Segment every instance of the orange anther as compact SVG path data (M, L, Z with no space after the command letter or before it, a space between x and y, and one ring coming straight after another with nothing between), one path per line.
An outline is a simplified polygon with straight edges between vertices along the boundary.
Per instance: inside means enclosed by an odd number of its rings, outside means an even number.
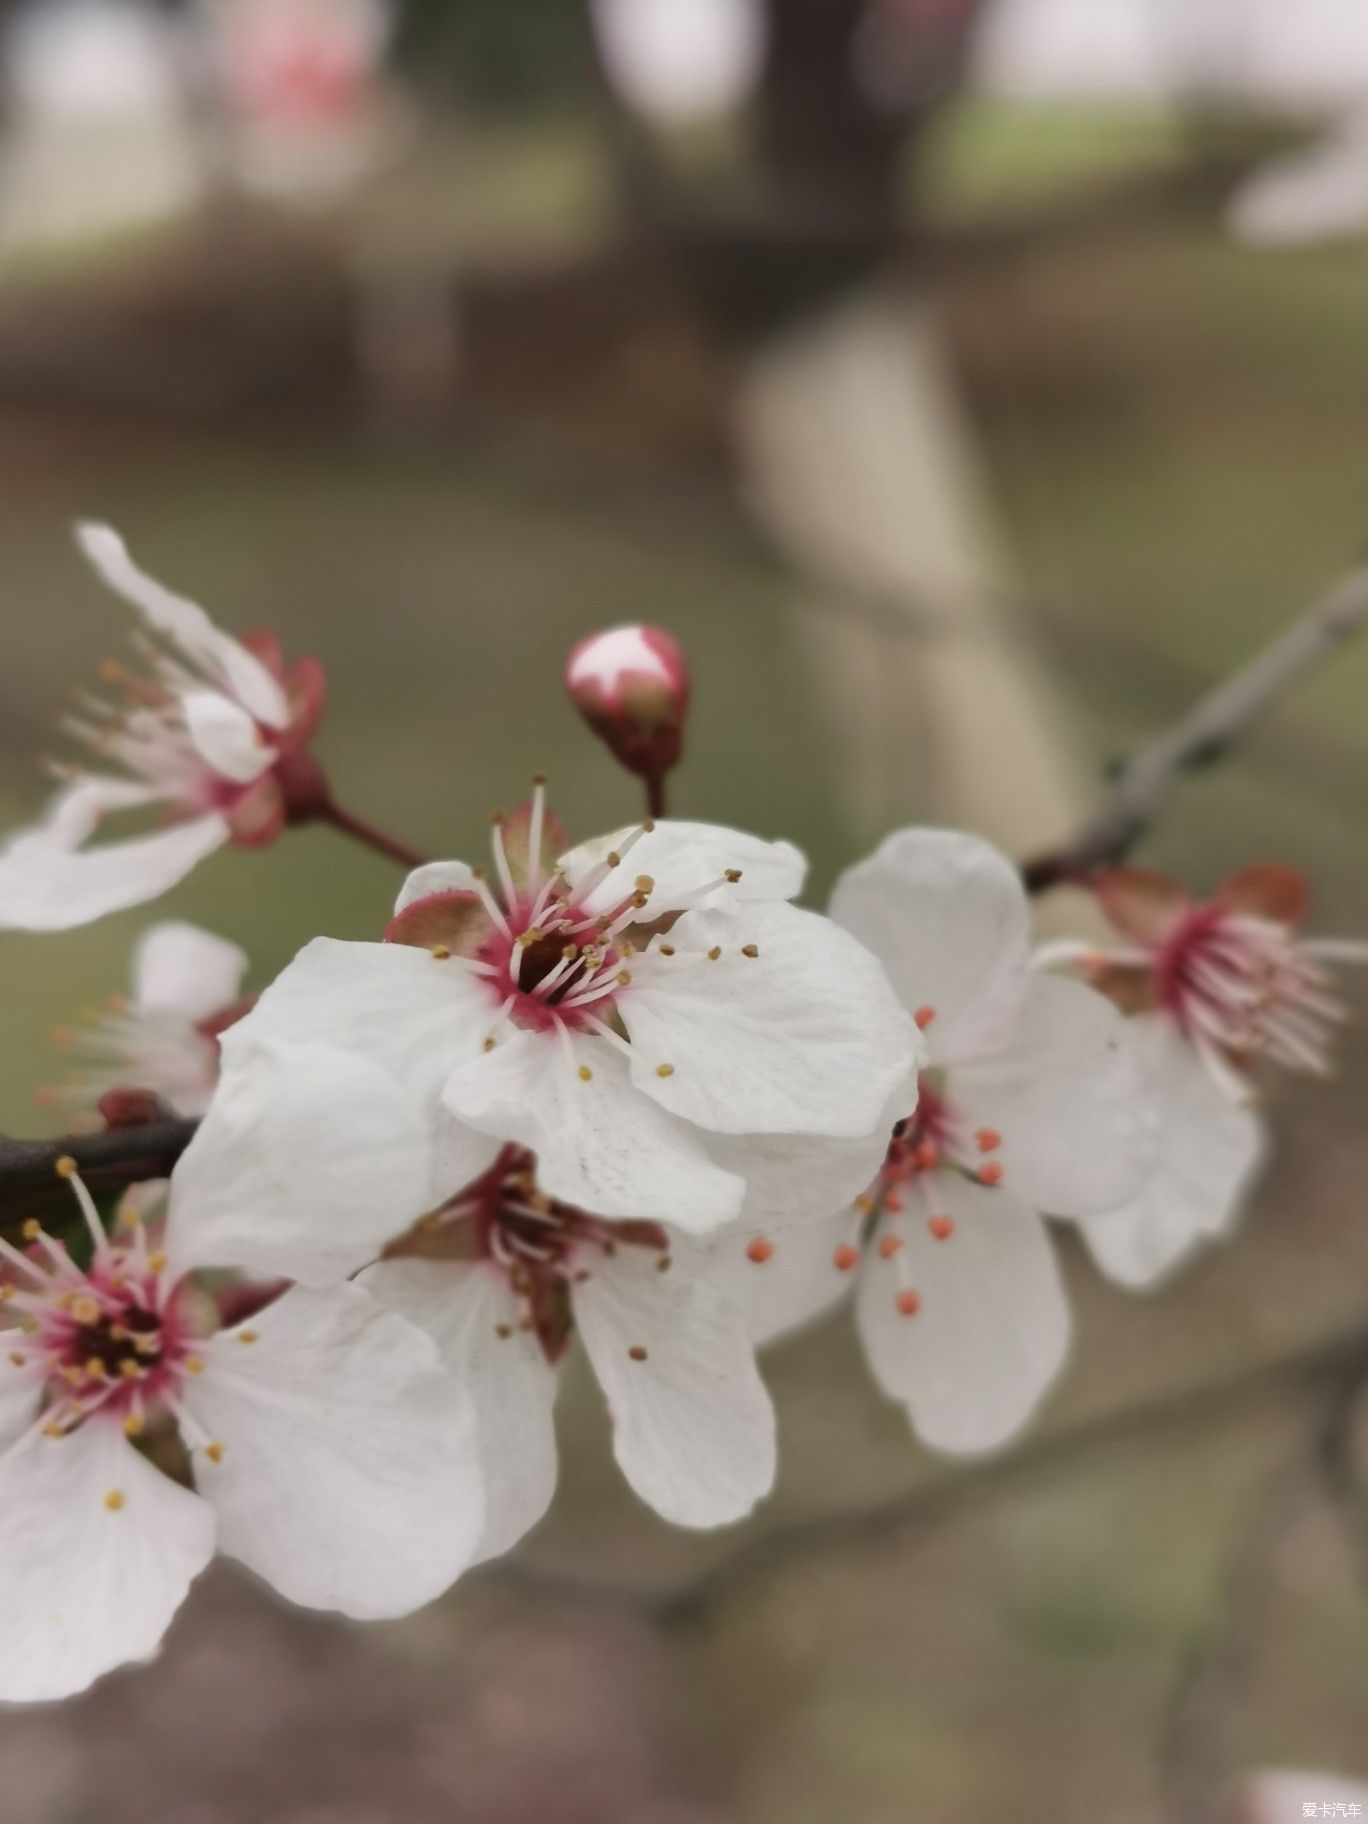
M912 1150L912 1163L918 1170L930 1170L935 1169L939 1162L939 1155L935 1146L928 1142L921 1142Z
M921 1297L917 1291L910 1289L902 1290L897 1296L896 1305L898 1310L903 1316L910 1317L916 1315L921 1306Z
M977 1174L979 1182L991 1186L997 1185L1003 1177L1003 1167L999 1162L993 1161L981 1167Z
M901 1238L895 1235L886 1233L881 1238L878 1245L878 1250L881 1257L888 1260L899 1251L903 1245Z
M954 1232L954 1223L951 1217L942 1214L931 1217L928 1222L928 1227L931 1234L936 1240L941 1241L947 1240Z
M902 1197L892 1192L886 1192L883 1201L884 1209L892 1214L900 1213L905 1207Z
M757 1235L751 1238L746 1249L747 1258L754 1264L761 1265L768 1261L772 1256L774 1252L773 1244L765 1237Z
M833 1252L832 1262L837 1271L848 1272L854 1269L858 1263L859 1257L859 1251L853 1244L840 1244Z
M925 1030L933 1021L936 1016L936 1011L934 1007L925 1004L917 1009L914 1016L915 1022L920 1029Z
M996 1130L985 1127L977 1130L975 1137L979 1150L984 1153L992 1152L1000 1147L1002 1143L1000 1134Z

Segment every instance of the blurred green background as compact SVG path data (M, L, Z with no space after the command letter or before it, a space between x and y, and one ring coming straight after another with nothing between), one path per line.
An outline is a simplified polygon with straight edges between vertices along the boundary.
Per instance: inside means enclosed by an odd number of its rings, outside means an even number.
M236 629L265 625L327 664L332 699L319 746L342 799L435 854L471 854L535 768L580 834L631 818L637 796L563 702L558 678L568 645L593 627L647 617L680 637L696 670L696 707L672 808L798 841L813 859L812 896L892 822L930 816L987 822L1024 762L993 716L939 720L930 653L961 605L889 601L806 564L754 502L767 483L733 438L735 405L771 337L876 283L914 329L928 309L993 547L992 662L1023 678L1030 741L1068 781L1042 818L1082 808L1107 759L1173 716L1358 559L1368 535L1368 244L1263 252L1234 243L1220 217L1231 174L1289 137L1266 121L954 99L935 117L902 181L914 245L741 322L650 254L621 256L620 196L599 123L566 81L535 80L498 35L484 68L499 105L429 121L402 158L318 217L249 209L14 267L0 285L0 530L4 601L0 806L9 825L35 812L65 693L118 651L123 619L72 549L73 518L109 518L148 567ZM563 1483L551 1518L521 1550L409 1622L365 1630L283 1612L238 1574L217 1570L193 1593L156 1668L120 1674L72 1707L0 1720L0 1787L11 1824L416 1824L556 1817L571 1824L869 1824L1220 1819L1246 1770L1289 1763L1368 1776L1368 1535L1326 1488L1316 1454L1327 1386L1313 1352L1368 1319L1363 1027L1348 1031L1334 1084L1275 1086L1276 1161L1243 1231L1150 1299L1107 1289L1062 1236L1079 1322L1073 1369L1023 1450L942 1506L793 1539L812 1518L880 1506L959 1476L922 1456L869 1385L844 1316L771 1355L785 1451L778 1494L747 1527L704 1540L666 1532L617 1483L592 1389L573 1373L562 1396ZM1368 929L1368 645L1317 672L1215 773L1180 789L1144 854L1204 887L1245 859L1280 857L1309 870L1325 931ZM158 907L240 940L262 983L312 934L375 935L396 887L395 870L327 831L300 831L264 854L217 856ZM0 1128L41 1132L33 1091L62 1072L47 1035L119 988L148 909L57 937L0 936ZM387 340L353 358L351 304L369 312L379 272L379 315L454 298L454 337L413 380ZM741 1547L753 1571L682 1617L655 1600ZM948 739L984 757L989 796L955 804L935 744ZM690 181L710 190L712 143L686 147ZM1310 1350L1308 1375L1245 1376ZM1047 1441L1096 1424L1090 1445L1051 1455Z

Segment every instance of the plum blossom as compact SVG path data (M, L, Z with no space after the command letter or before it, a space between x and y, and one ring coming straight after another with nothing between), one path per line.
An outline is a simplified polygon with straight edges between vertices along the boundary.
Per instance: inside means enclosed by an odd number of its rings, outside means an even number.
M0 928L46 930L71 928L159 896L225 843L254 848L274 840L288 819L290 775L306 766L303 750L323 714L324 682L319 664L306 658L287 670L272 634L238 641L219 630L202 609L161 586L134 565L118 535L107 526L86 524L77 529L80 546L107 584L136 607L144 623L135 641L145 672L109 663L103 676L123 697L117 704L92 695L64 730L92 755L101 770L58 766L63 782L41 823L12 837L0 852ZM166 827L111 843L91 841L111 813L162 812Z
M857 1326L873 1375L926 1444L949 1453L970 1453L1000 1446L1025 1424L1065 1361L1071 1318L1042 1213L1075 1216L1107 1210L1135 1192L1151 1160L1151 1126L1123 1018L1102 996L1076 983L1039 975L1031 969L1027 900L1015 868L978 838L947 831L907 828L840 878L831 914L881 957L900 996L924 1029L928 1050L916 1109L901 1112L880 1171L866 1193L818 1223L775 1228L747 1223L714 1242L715 1273L745 1301L757 1343L779 1335L835 1304L854 1284Z
M1267 1151L1263 1123L1253 1107L1252 1067L1261 1060L1317 1076L1329 1073L1332 1030L1347 1017L1347 1008L1332 994L1326 964L1368 960L1368 946L1355 941L1298 937L1308 904L1305 881L1294 869L1257 864L1229 875L1207 902L1194 902L1179 884L1156 872L1132 868L1109 869L1095 881L1099 902L1126 942L1108 951L1086 943L1059 943L1042 951L1042 961L1078 963L1097 986L1131 1013L1147 1090L1158 1114L1160 1143L1154 1170L1134 1197L1114 1211L1080 1225L1092 1254L1106 1275L1134 1289L1153 1285L1173 1271L1204 1242L1230 1232L1258 1175Z
M550 863L562 837L538 783L532 802L494 826L494 876L459 862L429 864L408 878L383 944L313 940L223 1040L224 1083L207 1125L222 1110L293 1106L326 1147L325 1116L354 1092L391 1111L390 1147L406 1146L403 1180L380 1208L346 1197L331 1212L327 1237L344 1269L489 1170L508 1143L534 1153L544 1194L604 1218L667 1223L700 1234L741 1214L749 1172L766 1167L781 1136L877 1149L884 1108L920 1057L920 1037L874 957L829 920L785 903L802 883L803 859L790 846L699 823L650 823L575 848ZM226 1261L246 1261L278 1231L275 1211L237 1201L220 1209L212 1241ZM285 1079L280 1052L307 1040L317 1056L317 1071L303 1088ZM310 1147L295 1143L270 1165L277 1182L311 1170ZM313 1255L280 1270L308 1280L321 1271Z
M75 1115L93 1113L110 1090L143 1091L185 1117L205 1113L219 1078L219 1035L247 1009L240 993L248 958L237 945L183 921L164 921L146 929L134 952L130 996L116 998L105 1012L83 1028L58 1028L53 1041L76 1060L80 1067L66 1083L40 1092L40 1101Z
M294 1602L368 1619L404 1614L438 1595L469 1564L484 1521L468 1396L442 1367L432 1340L353 1286L291 1289L243 1322L217 1329L215 1303L188 1271L180 1247L184 1219L174 1215L155 1247L140 1220L110 1236L70 1159L57 1168L72 1183L90 1236L88 1266L32 1221L26 1251L3 1241L9 1350L0 1357L0 1582L7 1624L0 1652L0 1700L31 1703L72 1695L115 1666L153 1656L187 1589L217 1549L240 1560ZM192 1482L163 1471L178 1455Z

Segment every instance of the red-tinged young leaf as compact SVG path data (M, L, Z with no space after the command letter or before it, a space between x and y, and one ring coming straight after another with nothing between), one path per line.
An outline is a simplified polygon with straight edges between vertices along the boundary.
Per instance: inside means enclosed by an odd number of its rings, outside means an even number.
M1218 903L1232 910L1263 918L1296 929L1304 922L1309 907L1309 890L1305 876L1298 870L1284 864L1266 863L1247 866L1226 876L1213 896Z
M384 941L437 951L445 950L455 956L471 957L490 936L493 928L488 914L478 894L459 890L429 895L413 902L392 918L386 928Z
M1119 867L1102 871L1094 878L1093 886L1104 913L1117 929L1145 948L1160 946L1171 936L1181 919L1192 908L1189 895L1179 882L1157 871L1128 867Z

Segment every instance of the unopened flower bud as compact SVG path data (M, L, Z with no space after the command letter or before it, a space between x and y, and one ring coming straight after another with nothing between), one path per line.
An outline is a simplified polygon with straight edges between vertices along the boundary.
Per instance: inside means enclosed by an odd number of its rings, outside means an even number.
M625 767L647 780L659 780L675 765L680 755L690 692L688 665L678 644L661 629L647 625L628 625L595 633L575 645L566 664L566 688L579 712Z
M107 1092L99 1099L98 1110L108 1129L124 1129L147 1125L164 1118L168 1113L167 1107L155 1093L137 1088L116 1088Z

